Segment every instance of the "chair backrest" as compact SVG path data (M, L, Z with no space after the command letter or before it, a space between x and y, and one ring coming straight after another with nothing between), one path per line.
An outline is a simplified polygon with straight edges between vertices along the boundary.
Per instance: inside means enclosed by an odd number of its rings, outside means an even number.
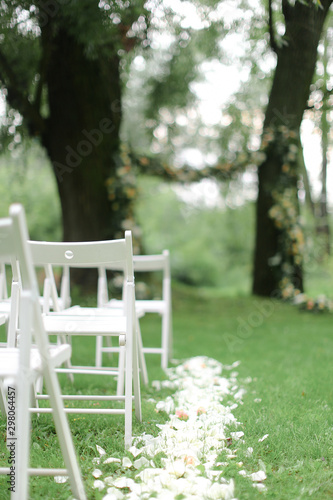
M50 295L54 304L54 310L59 310L58 301L58 297L52 267L56 266L60 266L64 268L64 276L67 281L65 285L62 283L64 302L70 299L67 295L69 295L69 268L100 268L100 266L115 266L124 270L125 282L130 283L134 281L132 243L132 238L131 231L126 231L123 239L101 241L83 242L49 242L29 241L29 246L32 253L33 262L35 266L40 266L45 268L46 276L50 284Z
M7 285L6 272L6 266L4 262L1 262L0 265L0 300L3 300L8 299Z
M20 285L22 290L31 291L33 299L38 298L39 294L36 274L34 268L31 253L28 244L28 233L24 209L20 204L14 204L10 206L8 218L0 219L0 257L2 261L8 262L12 262L13 268L13 274L17 275L18 271L17 262L19 262Z
M150 255L133 255L133 264L135 273L140 272L149 272L162 271L162 294L165 299L170 295L170 261L169 250L164 250L162 254ZM106 270L113 271L120 271L124 273L124 268L116 263L112 265L107 265L99 268L99 278L98 287L99 305L101 306L106 305L109 299L108 294ZM124 288L123 290L123 297L124 295Z
M170 272L169 251L165 249L162 254L154 255L139 255L133 256L134 266L134 270L138 272L163 271L165 279L170 279Z

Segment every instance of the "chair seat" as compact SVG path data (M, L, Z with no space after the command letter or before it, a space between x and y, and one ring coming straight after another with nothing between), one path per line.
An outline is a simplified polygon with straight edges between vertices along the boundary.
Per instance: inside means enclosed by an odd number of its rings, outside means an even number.
M19 348L0 348L0 377L9 377L14 376L18 373L19 359ZM60 365L68 359L70 359L71 353L71 346L68 344L58 345L50 346L49 353L50 353L51 363L53 367ZM42 363L40 353L37 347L32 347L31 351L30 362L31 370L37 377L42 371Z
M0 313L4 313L9 314L10 312L11 307L11 303L10 299L6 300L2 300L0 303Z
M82 307L78 305L73 306L61 311L61 314L72 315L74 312L75 316L77 314L84 316L92 316L92 308L94 311L94 316L103 317L110 317L114 318L116 316L123 316L124 312L123 308L124 306L123 301L118 300L118 305L111 307L105 306L107 307L99 307L95 308L87 307ZM143 309L144 308L136 307L136 314L137 320L144 316L145 313Z
M166 311L165 301L161 300L136 300L136 309L137 315L140 310L142 314L147 313L157 313L162 314ZM123 301L116 299L111 299L108 303L106 307L109 309L114 309L121 308Z
M45 330L50 334L67 333L71 335L80 335L84 334L93 335L113 335L126 334L126 330L127 320L125 316L121 315L97 315L95 308L83 308L79 307L74 310L66 310L59 313L50 313L43 317ZM112 318L112 322L108 320Z

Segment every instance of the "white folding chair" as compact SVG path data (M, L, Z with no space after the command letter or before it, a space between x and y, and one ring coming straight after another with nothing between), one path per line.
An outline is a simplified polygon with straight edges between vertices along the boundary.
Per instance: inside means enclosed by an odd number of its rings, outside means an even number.
M8 325L9 314L10 310L10 300L8 296L7 285L6 264L10 264L2 260L0 263L0 325L4 324Z
M18 347L0 347L0 385L2 394L7 396L5 403L7 415L7 446L11 453L11 459L15 454L15 462L11 461L10 467L0 467L0 474L10 474L11 500L28 500L28 476L33 474L38 475L68 475L73 495L77 499L86 500L81 476L76 457L71 435L62 401L60 388L54 367L63 362L70 354L70 345L64 345L51 347L48 341L48 337L44 329L39 302L39 294L36 276L27 242L28 236L24 211L21 205L15 204L10 207L9 218L0 219L0 253L2 257L18 261L20 270L20 282ZM31 390L35 381L40 375L44 377L61 449L66 467L66 469L29 469L30 427L30 415L29 406L31 398ZM11 424L15 415L15 427ZM36 345L31 344L33 335Z
M45 329L49 334L64 335L68 338L75 336L95 336L99 335L117 337L125 359L125 377L124 390L122 387L123 377L118 368L75 365L57 369L57 372L76 374L118 376L117 395L97 396L88 395L77 396L65 395L65 399L105 401L124 401L124 408L116 409L112 408L100 409L78 408L69 408L65 410L72 413L122 414L125 418L125 446L130 447L132 439L132 401L134 392L135 414L141 420L140 382L139 378L137 336L137 324L135 306L132 242L131 231L126 231L124 239L94 242L44 242L30 241L29 244L35 266L53 266L80 268L97 268L110 265L115 261L125 269L125 281L126 299L121 310L115 314L105 309L90 307L75 306L67 309L49 312L43 316ZM50 273L50 292L54 306L56 303L56 292ZM40 395L37 399L44 399L46 396Z
M134 268L135 273L140 272L162 272L162 294L161 298L152 300L136 300L136 309L144 313L155 313L160 314L162 319L161 342L161 347L143 347L143 353L152 353L161 355L161 367L165 370L168 366L168 361L171 357L172 345L172 319L171 296L170 260L168 250L164 250L162 254L154 255L137 255L133 256ZM114 299L109 300L107 283L106 270L118 270L123 271L123 269L119 266L99 268L99 274L98 289L99 307L117 308L122 307L122 300ZM112 352L114 348L110 346L103 346L103 337L97 337L96 342L96 366L102 366L102 353Z

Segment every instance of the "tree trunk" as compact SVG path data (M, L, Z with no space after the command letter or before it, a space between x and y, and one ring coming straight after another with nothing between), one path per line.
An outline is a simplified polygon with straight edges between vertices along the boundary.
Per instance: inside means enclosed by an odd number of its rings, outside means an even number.
M285 44L277 51L278 58L264 123L263 142L266 147L266 159L258 168L258 195L256 215L256 234L254 260L253 293L265 296L278 295L282 281L287 270L291 285L299 290L303 290L302 264L297 253L294 249L295 242L290 239L291 226L286 227L284 220L278 221L272 217L272 210L278 210L279 196L288 188L289 198L288 203L293 203L293 211L298 210L297 185L298 176L297 153L301 145L299 139L299 130L308 97L317 57L317 49L323 25L331 0L327 0L322 9L311 4L307 5L296 2L294 6L284 4L284 10L286 29L284 40ZM292 247L286 249L287 238ZM292 216L297 220L297 213Z
M48 30L44 35L44 51L49 51L48 64L45 76L47 88L49 112L42 140L52 164L56 178L61 202L63 227L63 237L65 241L95 240L118 237L121 221L108 195L107 178L115 175L116 159L119 154L119 130L121 118L121 96L119 70L119 61L115 50L111 51L112 57L103 56L91 58L85 54L85 49L63 28L58 29L55 35L51 36L52 22L43 29Z
M324 73L323 78L324 82L323 87L323 97L321 113L321 147L322 151L321 188L321 195L319 205L319 215L317 223L317 234L322 234L324 237L322 258L326 255L330 255L331 251L330 242L330 230L328 218L327 198L327 172L328 160L329 138L330 128L328 120L329 106L329 95L327 86L329 81L328 66L329 61L328 58L328 41L326 36L324 40L324 52L322 60L324 69Z

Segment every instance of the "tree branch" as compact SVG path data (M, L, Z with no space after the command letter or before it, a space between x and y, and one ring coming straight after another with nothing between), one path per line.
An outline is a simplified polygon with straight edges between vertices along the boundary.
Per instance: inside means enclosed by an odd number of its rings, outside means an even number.
M36 135L41 133L44 127L44 121L39 112L39 107L31 103L22 89L17 77L4 53L0 49L0 78L6 87L8 92L7 99L11 106L19 111L27 123L29 132L32 135Z

